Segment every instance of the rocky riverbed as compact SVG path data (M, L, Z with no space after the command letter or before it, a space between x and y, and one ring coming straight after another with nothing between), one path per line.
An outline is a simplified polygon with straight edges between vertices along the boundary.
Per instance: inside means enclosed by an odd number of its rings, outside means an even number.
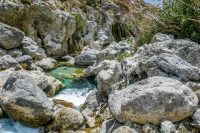
M133 23L128 23L130 18L137 17L131 12L137 7L146 5L141 0L132 2L113 0L92 1L84 0L80 1L74 0L69 1L61 0L5 0L0 2L0 133L200 133L200 110L199 106L200 90L200 45L188 39L177 39L172 35L168 35L160 33L155 34L149 44L144 44L140 47L136 44L137 34L142 27Z

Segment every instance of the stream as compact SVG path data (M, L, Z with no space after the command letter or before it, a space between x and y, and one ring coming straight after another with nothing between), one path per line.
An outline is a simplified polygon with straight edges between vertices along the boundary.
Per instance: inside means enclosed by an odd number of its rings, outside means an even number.
M95 81L93 77L89 78L81 78L84 72L84 68L76 67L59 67L55 69L46 73L47 75L52 76L59 80L63 83L64 87L53 97L49 98L51 100L55 99L62 100L72 103L77 108L79 108L85 102L86 98L92 90L98 89ZM14 121L14 120L7 118L4 118L0 119L0 133L41 133L40 128L35 129L33 128L26 127L17 122Z

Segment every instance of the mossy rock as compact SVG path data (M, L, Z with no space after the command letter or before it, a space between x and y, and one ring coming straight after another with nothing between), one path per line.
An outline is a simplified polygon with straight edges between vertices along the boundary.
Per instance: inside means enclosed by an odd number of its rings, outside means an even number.
M75 18L76 22L76 31L79 32L83 31L83 30L86 25L86 21L81 15L77 14L73 14Z

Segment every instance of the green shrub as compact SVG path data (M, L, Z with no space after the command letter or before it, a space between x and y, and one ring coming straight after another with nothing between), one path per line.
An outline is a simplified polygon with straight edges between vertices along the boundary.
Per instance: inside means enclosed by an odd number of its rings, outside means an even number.
M167 33L174 34L176 38L188 38L196 42L200 43L200 1L198 0L174 0L170 2L170 0L164 0L164 3L162 13L160 17L160 21L164 24L162 24L158 26L158 30L161 32Z
M86 25L86 20L84 20L82 16L78 14L72 14L75 16L76 24L76 28L77 32L81 32Z
M124 52L120 53L117 57L117 59L120 63L123 59L130 57L132 55L128 52Z

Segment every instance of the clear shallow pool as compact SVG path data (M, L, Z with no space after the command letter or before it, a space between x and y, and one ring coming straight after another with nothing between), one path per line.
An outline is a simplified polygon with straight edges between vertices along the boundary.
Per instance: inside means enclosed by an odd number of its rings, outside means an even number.
M60 80L64 84L64 88L53 97L53 99L57 99L62 100L73 103L74 105L74 106L78 107L84 103L86 99L86 98L91 91L97 89L96 84L94 80L94 78L84 78L80 77L83 76L84 72L84 68L76 67L60 67L48 72L48 75L50 75Z
M41 129L37 128L39 129L37 129L26 127L24 126L19 123L7 118L4 118L0 119L0 133L41 133Z

